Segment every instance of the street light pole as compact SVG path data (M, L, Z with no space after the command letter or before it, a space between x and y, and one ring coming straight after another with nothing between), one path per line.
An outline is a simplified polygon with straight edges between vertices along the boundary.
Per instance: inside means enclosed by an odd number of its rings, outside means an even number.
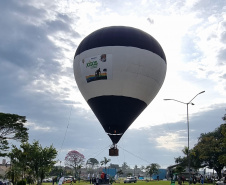
M190 151L189 145L190 147L189 143L190 139L189 138L189 121L188 106L189 105L187 102L186 106L187 104L187 122L188 136L188 150L187 154L188 162L189 178L189 185L190 185L191 181L190 178L191 180L190 166L190 153L189 149ZM190 105L195 105L193 104L192 104Z
M206 91L203 91L199 93L191 99L188 103L184 102L174 99L163 99L166 100L170 100L178 102L184 104L186 104L187 108L187 123L188 137L188 150L187 154L188 162L189 178L189 185L190 185L191 174L190 171L190 158L189 143L189 119L188 106L189 104L194 105L194 103L192 103L192 100L194 100L194 98L200 94L204 93Z

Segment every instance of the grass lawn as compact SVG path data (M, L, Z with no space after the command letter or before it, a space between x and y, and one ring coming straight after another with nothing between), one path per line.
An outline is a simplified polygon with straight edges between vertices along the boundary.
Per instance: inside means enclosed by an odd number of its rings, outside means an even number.
M132 185L132 184L137 185L171 185L171 182L169 181L165 181L159 180L161 181L148 181L150 182L142 181L137 181L137 183L127 183L127 185L131 184ZM86 181L80 181L80 183L78 182L72 184L74 185L90 185L90 183ZM121 180L120 183L113 183L113 185L124 185L123 180ZM52 183L42 183L42 185L52 185ZM185 184L181 184L184 185L189 185L188 182L183 183ZM203 184L206 185L211 185L213 184L205 183ZM70 185L70 183L66 183L63 185ZM196 185L201 185L201 183L196 183ZM176 185L178 185L177 181L175 184ZM56 183L54 184L56 185ZM193 183L192 185L194 185Z

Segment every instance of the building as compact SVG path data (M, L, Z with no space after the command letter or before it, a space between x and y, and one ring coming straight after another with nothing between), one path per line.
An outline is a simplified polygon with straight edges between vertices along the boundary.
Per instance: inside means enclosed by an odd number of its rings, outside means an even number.
M2 162L2 164L0 164L0 178L4 178L6 173L10 168L11 164L7 162L6 163L6 159L3 159Z
M106 171L104 167L103 171L106 175L107 174L111 177L116 177L114 176L118 173L117 172L116 168L106 168Z
M167 171L166 169L159 169L158 172L158 174L152 175L152 179L155 180L159 180L157 179L161 180L166 179L166 175Z
M176 165L172 165L167 168L166 177L167 179L171 179L171 178L173 174L173 172L179 164L174 164ZM186 167L184 172L181 173L181 175L183 175L187 181L189 178L189 172L188 167ZM190 174L191 176L198 173L198 171L194 170L196 169L190 168Z

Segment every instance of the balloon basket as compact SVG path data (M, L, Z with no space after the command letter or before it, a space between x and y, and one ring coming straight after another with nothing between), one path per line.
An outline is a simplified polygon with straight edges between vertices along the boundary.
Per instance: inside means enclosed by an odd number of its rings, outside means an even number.
M117 146L113 145L109 150L109 156L118 156L119 152L117 148Z

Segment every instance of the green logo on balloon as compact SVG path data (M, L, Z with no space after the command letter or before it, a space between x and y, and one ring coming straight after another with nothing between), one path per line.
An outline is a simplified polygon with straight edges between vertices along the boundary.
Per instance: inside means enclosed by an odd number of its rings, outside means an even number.
M87 63L86 68L88 67L92 69L93 68L97 68L98 64L98 62L96 61L91 61Z

